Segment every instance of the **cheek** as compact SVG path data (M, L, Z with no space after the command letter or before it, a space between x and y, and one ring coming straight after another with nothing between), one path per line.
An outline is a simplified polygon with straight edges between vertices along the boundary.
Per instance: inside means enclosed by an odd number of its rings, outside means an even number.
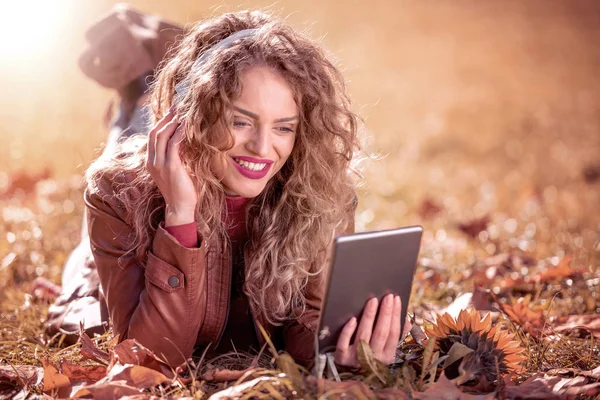
M212 169L215 176L218 180L222 180L224 178L226 171L228 167L228 159L226 154L222 153L212 158L211 165Z
M297 136L292 136L294 137L283 137L281 141L278 144L278 151L279 155L283 161L287 160L291 154L295 145L296 137Z

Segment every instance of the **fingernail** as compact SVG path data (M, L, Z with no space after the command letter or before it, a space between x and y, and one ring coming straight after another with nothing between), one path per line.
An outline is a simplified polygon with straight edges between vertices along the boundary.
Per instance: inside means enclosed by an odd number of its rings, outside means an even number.
M357 321L356 317L352 317L350 321L350 325L352 326L356 325Z
M173 113L175 110L175 105L172 105L168 111L168 113Z
M394 299L396 303L400 303L401 299L400 300L400 296L395 296L395 299Z

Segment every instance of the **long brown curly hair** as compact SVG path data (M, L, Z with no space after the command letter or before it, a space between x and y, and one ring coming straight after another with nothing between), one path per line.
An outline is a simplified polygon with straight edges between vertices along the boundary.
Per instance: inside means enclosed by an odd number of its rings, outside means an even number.
M151 104L155 123L173 106L185 122L186 133L180 156L196 185L198 200L196 222L204 245L226 251L229 245L223 215L226 209L224 188L211 169L212 161L233 146L234 139L229 131L232 103L241 93L241 72L250 66L264 65L280 73L292 87L300 118L295 145L285 165L268 183L260 195L250 200L246 217L249 237L245 250L245 292L254 310L261 310L269 323L279 325L305 306L304 289L310 279L320 279L327 250L335 234L346 226L348 213L355 207L355 188L360 176L354 164L362 153L358 138L359 119L351 110L342 75L317 43L268 14L257 11L245 11L226 14L195 24L171 51L161 66L151 93ZM98 179L108 174L115 188L114 194L122 204L135 235L131 238L131 250L142 263L146 261L156 231L165 214L165 201L145 166L147 139L135 136L118 149L118 154L97 159L87 171L88 186L97 187ZM214 45L237 31L252 28L257 32L211 55L199 69L191 71L193 62ZM175 97L175 85L188 76L192 85L180 100Z

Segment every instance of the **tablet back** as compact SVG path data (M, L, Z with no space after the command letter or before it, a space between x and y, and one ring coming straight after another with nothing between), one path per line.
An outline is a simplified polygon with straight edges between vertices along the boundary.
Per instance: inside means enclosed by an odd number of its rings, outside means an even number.
M326 287L327 289L322 310L317 341L317 353L334 351L340 331L352 316L360 317L367 299L375 296L380 299L385 295L391 293L401 296L402 301L401 330L403 328L410 296L415 267L420 247L422 227L415 226L375 232L368 232L342 236L335 239L333 259Z

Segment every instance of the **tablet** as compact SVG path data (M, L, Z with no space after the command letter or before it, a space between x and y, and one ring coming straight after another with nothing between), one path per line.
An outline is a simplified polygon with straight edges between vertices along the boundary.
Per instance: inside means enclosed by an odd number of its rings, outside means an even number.
M377 296L380 300L389 292L400 296L402 301L401 332L403 331L422 234L422 226L407 227L383 231L359 233L337 237L334 242L334 251L329 272L316 342L317 348L316 355L335 351L337 340L342 328L353 315L359 319L366 302L369 298Z

